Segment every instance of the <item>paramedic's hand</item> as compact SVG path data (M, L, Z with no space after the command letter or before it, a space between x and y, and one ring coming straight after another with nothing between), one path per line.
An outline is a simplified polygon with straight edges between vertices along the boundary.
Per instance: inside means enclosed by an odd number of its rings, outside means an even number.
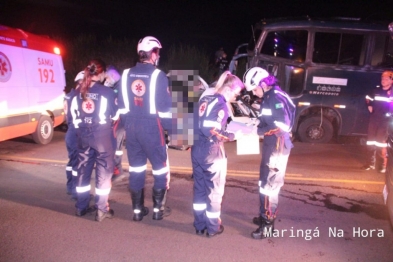
M368 109L371 114L373 111L373 107L372 106L368 106Z

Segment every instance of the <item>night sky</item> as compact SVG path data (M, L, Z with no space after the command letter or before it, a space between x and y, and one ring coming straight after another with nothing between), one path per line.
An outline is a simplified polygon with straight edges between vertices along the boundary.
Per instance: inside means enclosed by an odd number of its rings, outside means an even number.
M80 34L93 34L99 37L107 37L137 39L147 35L152 35L158 38L162 43L164 48L174 43L182 43L191 44L212 50L222 46L230 52L239 44L249 41L253 24L264 18L291 17L307 16L314 17L358 17L363 19L380 20L393 20L393 5L387 5L386 1L354 0L317 0L311 1L307 0L241 1L229 1L159 0L144 0L140 1L130 0L81 0L0 0L0 24L19 28L34 33L60 37L74 37Z

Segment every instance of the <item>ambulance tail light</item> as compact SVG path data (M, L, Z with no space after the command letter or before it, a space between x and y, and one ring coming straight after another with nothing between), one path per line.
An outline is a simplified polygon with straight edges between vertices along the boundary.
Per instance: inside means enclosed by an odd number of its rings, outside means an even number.
M60 55L61 54L60 49L59 47L54 47L53 52L58 55Z
M308 102L300 102L299 101L298 106L310 106L310 103Z

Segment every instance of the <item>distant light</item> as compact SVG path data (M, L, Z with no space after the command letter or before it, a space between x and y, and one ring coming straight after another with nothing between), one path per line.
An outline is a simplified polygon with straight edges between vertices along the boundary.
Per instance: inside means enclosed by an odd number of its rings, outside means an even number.
M299 102L298 105L301 106L310 106L310 102Z
M288 51L293 52L293 49L291 48L288 49L290 50Z
M56 47L54 47L54 53L58 55L60 55L61 51L60 53L60 48Z
M340 108L344 109L347 107L344 105L334 105L335 108Z
M278 39L276 38L273 39L275 40L273 41L278 42Z

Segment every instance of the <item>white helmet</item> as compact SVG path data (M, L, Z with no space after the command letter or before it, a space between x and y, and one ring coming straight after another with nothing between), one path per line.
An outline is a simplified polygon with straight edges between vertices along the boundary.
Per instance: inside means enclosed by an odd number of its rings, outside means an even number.
M76 76L74 82L76 82L83 79L84 75L84 71L80 71Z
M149 36L147 36L139 40L137 48L137 52L139 53L141 51L149 52L150 51L154 48L162 48L162 46L160 42L155 37Z
M259 67L254 67L249 69L245 72L245 73L243 77L243 81L245 85L247 91L250 91L256 88L259 84L261 80L269 76L269 74L266 70Z

